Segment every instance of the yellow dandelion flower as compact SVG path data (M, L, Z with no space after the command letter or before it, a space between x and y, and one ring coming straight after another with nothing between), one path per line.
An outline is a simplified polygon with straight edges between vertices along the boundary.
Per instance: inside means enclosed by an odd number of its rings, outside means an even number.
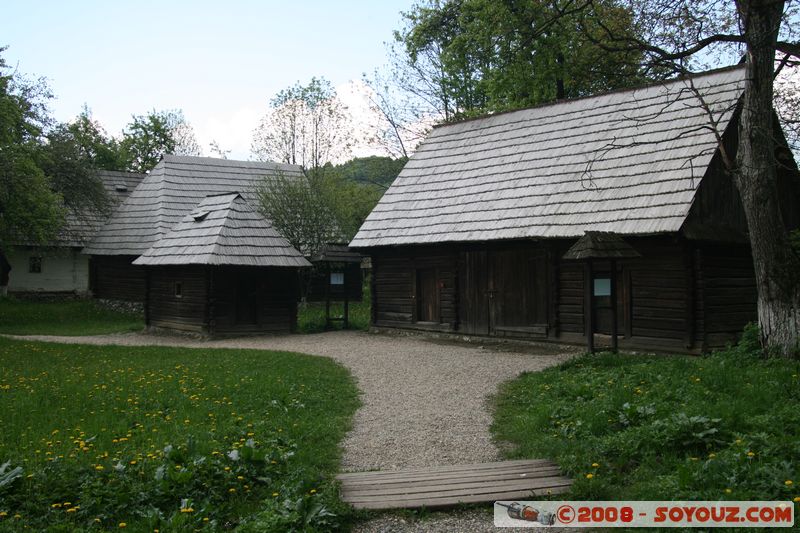
M73 513L77 511L78 509L77 507L73 507L66 510L67 513Z
M186 508L181 508L180 511L182 513L190 513L194 512L194 509L190 507Z
M317 492L316 489L311 489L310 492L310 494L315 494Z
M594 476L594 474L590 473L586 475L586 479L592 479Z
M235 488L231 488L227 491L230 493L235 493L236 491L236 489Z
M755 453L751 451L749 451L748 453L747 451L747 456L750 457L756 456L755 455Z
M95 468L95 470L100 471L104 470L104 467L101 465L96 465Z
M124 522L120 522L118 525L119 528L126 528L127 526L128 525Z
M275 492L271 494L273 495L271 496L275 497L279 496L279 493L277 492Z
M793 499L794 502L800 503L800 496L798 496Z
M715 458L716 456L716 454L715 453L711 453L707 456L711 459Z
M783 483L787 486L791 486L793 485L793 481L791 480L787 480Z
M209 520L209 518L208 517L204 517L203 520L203 522L208 522Z
M727 488L723 491L727 494L729 494L733 491L729 488Z
M62 504L60 503L53 503L55 504L51 504L51 508L58 508L62 507Z
M596 461L594 464L593 462L591 466L596 468L600 466L598 462L597 464Z
M7 512L3 511L0 511L0 518L5 518L7 516Z
M14 517L14 519L20 519L23 517L19 514L15 514Z

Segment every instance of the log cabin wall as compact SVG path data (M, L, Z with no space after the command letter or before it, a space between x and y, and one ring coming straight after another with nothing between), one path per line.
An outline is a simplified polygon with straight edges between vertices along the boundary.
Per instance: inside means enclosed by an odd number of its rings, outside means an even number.
M111 256L93 255L90 259L90 287L93 297L100 299L122 300L136 302L143 302L145 297L145 268L131 264L138 256Z
M196 333L207 332L207 319L206 312L208 297L205 266L166 266L164 267L147 267L147 283L146 320L149 327Z
M297 317L297 296L299 289L298 273L296 269L268 267L261 268L247 267L213 267L210 282L212 296L209 313L212 318L211 333L217 336L282 333L287 333L295 330Z
M574 241L565 239L540 242L482 243L456 245L401 247L373 250L373 324L377 326L448 331L471 335L511 336L523 339L537 339L584 344L584 263L560 259ZM629 237L625 239L643 257L617 261L617 301L618 333L622 349L683 353L698 352L735 340L746 322L755 318L752 268L748 248L740 246L699 244L674 234L665 236ZM486 282L493 268L518 281L519 293L529 294L518 324L507 318L508 325L496 323L501 315L493 315L495 303L486 298L486 292L495 291L495 298L502 297L502 285ZM438 321L421 320L419 305L419 285L430 272L435 272ZM610 334L609 308L596 311L597 333ZM529 264L527 269L492 266L492 256ZM595 278L607 276L611 267L609 261L597 261L593 263ZM738 291L743 288L747 291L732 308ZM483 286L483 294L474 288ZM525 276L536 279L517 279Z
M372 294L374 325L386 327L400 327L429 330L456 331L458 318L457 271L457 255L451 247L410 247L384 250L376 250L373 256ZM418 283L431 283L435 291L432 301L436 303L435 308L426 307L421 314L417 287ZM433 312L435 316L420 316L429 311Z
M747 323L757 321L757 295L753 265L749 247L745 245L697 243L696 268L702 281L697 290L703 304L698 313L698 328L704 349L719 348L736 341Z

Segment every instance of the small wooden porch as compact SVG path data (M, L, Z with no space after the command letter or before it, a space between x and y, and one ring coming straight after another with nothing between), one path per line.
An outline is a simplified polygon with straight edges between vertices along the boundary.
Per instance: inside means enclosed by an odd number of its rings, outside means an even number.
M487 463L406 469L402 470L349 473L340 474L337 478L341 483L342 499L357 509L435 508L452 506L462 503L481 503L499 500L528 499L566 492L571 484L571 480L561 475L559 467L548 460L515 460Z

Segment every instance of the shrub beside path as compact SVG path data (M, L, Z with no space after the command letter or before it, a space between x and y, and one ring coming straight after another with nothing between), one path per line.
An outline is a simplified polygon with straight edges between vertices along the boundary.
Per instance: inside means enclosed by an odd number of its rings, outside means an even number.
M347 367L357 379L363 404L356 414L353 427L343 443L342 471L386 470L413 467L488 462L503 459L489 432L492 419L488 398L495 393L499 384L527 371L538 371L566 360L575 353L555 345L536 348L483 347L463 343L437 342L409 336L373 335L362 332L339 331L318 334L241 338L209 341L169 336L137 333L78 337L30 336L16 338L66 343L182 346L196 348L232 348L289 351L331 357ZM494 531L489 514L479 511L437 514L425 520L414 520L402 514L385 514L360 525L355 531Z

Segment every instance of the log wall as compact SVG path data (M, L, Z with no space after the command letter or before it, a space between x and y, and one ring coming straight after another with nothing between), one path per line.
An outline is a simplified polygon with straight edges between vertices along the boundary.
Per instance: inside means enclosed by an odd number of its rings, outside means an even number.
M136 302L143 302L145 297L145 272L144 267L132 265L137 256L104 256L92 255L90 261L90 287L93 297L101 299L122 300Z
M538 267L527 271L537 280L521 280L519 285L538 288L532 294L547 291L547 297L537 302L538 307L546 303L546 316L528 330L514 331L516 336L583 344L585 340L584 263L560 259L574 240L537 243L495 243L425 247L400 247L387 250L373 250L373 324L377 326L450 331L472 335L499 335L501 330L492 326L492 302L471 289L490 273L492 252L530 248L532 254L548 258L537 263ZM676 352L697 352L735 340L747 322L755 319L755 290L749 249L745 246L729 244L715 246L689 241L676 234L666 236L630 237L625 240L643 257L617 261L617 300L618 332L621 348ZM435 324L419 322L416 307L417 277L420 269L436 269L440 320ZM595 322L599 331L610 334L610 321L604 316ZM595 274L607 272L610 267L609 261L594 261ZM485 283L490 290L497 285Z

